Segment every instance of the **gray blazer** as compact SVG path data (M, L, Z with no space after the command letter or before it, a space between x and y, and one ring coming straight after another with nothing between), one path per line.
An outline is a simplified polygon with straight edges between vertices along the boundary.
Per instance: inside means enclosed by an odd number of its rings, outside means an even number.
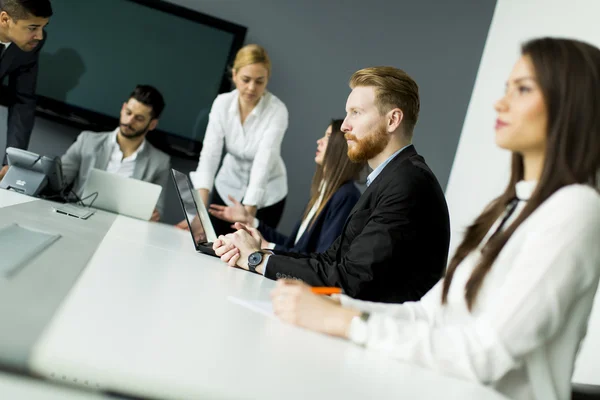
M62 157L62 165L65 184L70 184L74 182L73 190L79 197L83 192L83 188L92 168L106 170L113 150L113 139L114 131L97 133L90 131L83 131ZM163 189L157 204L158 211L163 214L166 186L169 178L170 162L170 157L146 141L143 149L137 156L134 172L132 178L160 185Z

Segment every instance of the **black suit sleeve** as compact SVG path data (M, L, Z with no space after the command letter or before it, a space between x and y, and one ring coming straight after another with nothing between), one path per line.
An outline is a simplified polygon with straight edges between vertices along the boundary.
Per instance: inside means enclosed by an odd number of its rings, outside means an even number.
M343 236L339 237L326 253L316 253L306 257L288 254L270 256L266 269L265 276L271 279L286 278L295 278L303 280L310 285L342 287L348 296L355 296L360 292L362 284L373 280L373 271L385 267L394 254L399 254L409 250L416 231L411 224L409 215L414 197L408 196L402 192L396 192L381 196L376 205L371 209L363 209L356 212L351 216L345 227L344 236L353 237L351 243L342 247Z
M9 75L9 90L12 95L11 104L8 109L7 130L7 143L6 147L14 147L22 149L27 149L34 124L36 101L35 93L38 70L38 60L37 57L29 63L23 65Z

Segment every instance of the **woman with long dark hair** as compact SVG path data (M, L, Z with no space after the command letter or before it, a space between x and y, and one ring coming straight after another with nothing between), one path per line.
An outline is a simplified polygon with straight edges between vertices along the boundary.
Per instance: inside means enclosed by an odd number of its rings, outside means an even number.
M363 302L342 296L334 300L312 295L306 284L281 280L272 295L274 311L281 319L315 330L347 338L370 349L383 350L392 357L453 375L487 384L513 399L568 399L575 358L586 329L600 274L600 196L598 192L600 161L600 49L576 40L543 38L525 43L519 60L510 75L505 94L497 103L496 144L513 153L511 177L505 192L492 202L468 229L449 266L445 277L418 302L391 305Z
M235 205L227 207L220 205L211 204L209 211L213 216L232 223L239 222L256 227L263 236L261 247L278 250L304 253L319 252L324 252L340 234L346 219L361 195L354 183L358 178L360 172L364 167L364 163L352 163L348 157L348 146L341 128L342 120L333 120L327 129L324 136L317 141L317 149L315 160L317 166L312 182L310 199L301 218L289 236L280 233L270 226L247 213L243 205L230 197L230 201Z

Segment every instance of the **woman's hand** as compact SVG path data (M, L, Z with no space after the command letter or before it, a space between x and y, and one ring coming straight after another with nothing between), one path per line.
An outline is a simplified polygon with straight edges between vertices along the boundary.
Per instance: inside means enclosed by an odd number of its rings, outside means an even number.
M275 288L271 293L271 297L275 314L281 319L286 322L303 327L307 329L335 336L346 338L351 321L353 317L360 315L360 312L356 310L343 308L338 301L330 299L328 297L316 295L311 292L310 286L298 281L292 280L278 280Z
M209 210L210 214L218 218L231 223L240 222L252 226L254 220L254 216L249 214L246 209L244 205L243 205L230 195L228 197L233 204L232 206L226 206L214 204L211 204Z

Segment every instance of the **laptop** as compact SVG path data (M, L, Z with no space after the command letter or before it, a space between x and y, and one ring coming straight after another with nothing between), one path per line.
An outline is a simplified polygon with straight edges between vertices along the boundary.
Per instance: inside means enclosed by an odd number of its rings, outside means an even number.
M217 237L204 203L200 198L198 193L193 187L187 175L172 168L172 176L188 226L196 251L217 257L212 247Z
M131 178L124 177L117 174L97 169L92 169L86 182L83 190L82 199L86 205L96 208L126 216L144 220L150 220L157 203L162 190L160 185L155 184Z

